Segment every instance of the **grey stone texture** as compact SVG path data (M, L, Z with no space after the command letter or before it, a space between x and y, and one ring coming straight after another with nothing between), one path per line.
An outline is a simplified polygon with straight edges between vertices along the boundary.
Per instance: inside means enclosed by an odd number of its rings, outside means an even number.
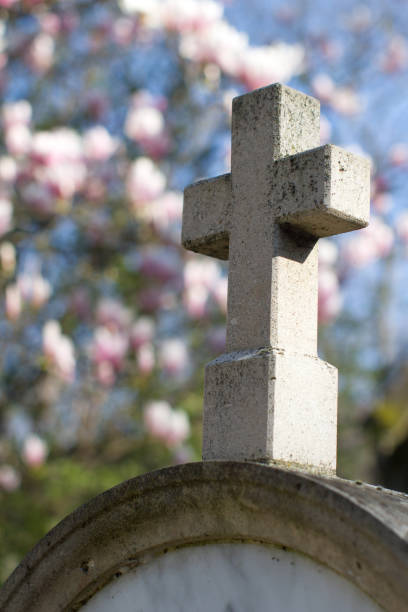
M186 188L182 240L185 247L201 253L229 260L229 277L226 357L209 365L207 369L204 408L204 445L203 458L294 462L311 468L335 471L337 392L333 385L333 369L317 358L317 238L363 228L368 224L370 172L369 161L331 145L319 147L319 104L317 100L282 85L277 84L234 98L232 118L232 174L200 182ZM264 373L272 371L287 376L276 381L272 378L264 379L262 387L272 390L263 395L263 405L258 405L260 393L254 391L255 383L246 375L259 370L259 358L253 355L263 348L274 350L273 365L264 368ZM298 413L299 419L296 426L289 415L287 421L297 427L297 432L283 430L284 419L279 416L286 411L290 415ZM292 359L296 364L292 372L276 363L288 363ZM243 351L255 351L247 356L244 370L239 355ZM313 436L314 415L320 413L321 421ZM297 373L301 370L317 377L308 378ZM267 427L264 435L260 431L260 421ZM254 440L255 447L248 448L249 440ZM223 375L215 374L218 367L222 369ZM219 427L224 431L225 437L219 436ZM244 413L246 428L241 426ZM232 403L231 385L235 388ZM251 368L248 362L257 359ZM226 359L230 361L227 375ZM311 435L301 436L307 430Z
M258 350L224 355L210 363L206 369L204 405L203 444L203 455L206 459L228 460L232 449L224 441L239 440L241 444L233 451L237 460L261 460L269 463L276 462L285 463L291 467L307 465L320 472L331 472L336 462L337 434L337 405L335 400L337 389L337 370L329 364L312 356L265 348ZM302 402L297 401L300 389L302 394ZM251 397L250 410L247 399ZM322 418L322 406L324 406L324 418Z
M231 174L226 174L218 177L199 181L185 189L184 194L183 222L182 233L182 244L189 250L221 259L228 259L229 245L229 238L232 210Z
M5 612L50 612L79 610L90 597L115 578L174 549L213 542L257 542L290 548L326 566L354 584L388 612L402 612L408 609L408 496L357 483L253 463L205 462L167 468L127 481L97 497L71 514L42 539L11 576L0 591L0 611Z
M370 195L370 166L368 160L332 145L327 145L280 160L274 164L272 171L271 197L278 223L286 224L316 237L321 237L348 232L363 227L362 220L368 219Z

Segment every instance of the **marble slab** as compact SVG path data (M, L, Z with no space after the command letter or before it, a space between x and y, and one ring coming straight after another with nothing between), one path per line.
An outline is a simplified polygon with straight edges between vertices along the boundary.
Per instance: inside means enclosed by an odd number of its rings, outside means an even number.
M242 542L238 543L221 543L184 547L161 555L152 561L128 572L107 585L81 609L85 612L291 612L379 612L380 608L366 595L351 583L327 568L298 553L269 545Z

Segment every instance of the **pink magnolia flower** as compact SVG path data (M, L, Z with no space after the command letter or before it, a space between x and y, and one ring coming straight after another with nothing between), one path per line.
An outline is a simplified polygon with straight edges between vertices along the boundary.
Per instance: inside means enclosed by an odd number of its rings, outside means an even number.
M319 278L318 309L319 321L327 323L334 319L339 314L342 304L342 300L339 288L338 278L333 270L326 266L322 266L319 270Z
M15 123L6 128L5 135L5 142L8 152L15 156L20 156L25 155L29 152L31 145L31 140L32 138L30 130L26 125L19 123Z
M318 252L319 265L322 265L327 267L334 266L338 259L338 248L336 243L332 240L325 238L319 239L318 247L319 251Z
M183 32L204 29L213 23L218 21L222 18L223 8L220 4L211 0L165 0L161 6L161 17L164 27L179 32Z
M390 187L388 179L382 175L380 174L373 177L372 186L372 192L375 194L389 191Z
M51 356L53 355L55 345L58 341L61 335L61 330L60 325L57 321L53 320L49 320L43 327L43 349L45 354Z
M213 23L208 27L197 32L191 32L183 33L180 40L179 48L181 56L199 63L213 63L217 65L226 73L232 76L237 76L240 74L242 58L248 47L248 38L246 34L239 32L224 21L220 20Z
M33 276L32 283L32 291L31 302L35 307L39 308L45 304L48 300L51 294L51 286L49 282L43 277L39 274Z
M332 128L331 124L327 118L323 115L321 115L320 122L320 142L321 144L325 144L329 142L331 137Z
M343 249L343 256L347 264L357 268L362 267L371 263L377 258L377 253L374 242L365 236L363 237L355 238L347 242Z
M190 435L190 426L188 418L185 412L181 410L173 410L170 404L165 401L155 401L147 404L144 410L144 421L146 429L149 434L163 441L167 446L172 447L179 445Z
M397 166L406 166L408 163L408 145L405 143L397 143L392 146L389 154L389 158L392 165Z
M48 132L44 131L35 133L33 137L30 152L33 167L32 174L37 186L45 191L47 190L55 197L69 199L83 186L87 172L83 159L83 151L81 138L75 131L68 128L60 128Z
M190 260L185 264L184 271L184 283L185 289L183 297L184 304L189 315L194 318L198 319L205 315L207 308L207 301L210 293L223 310L226 309L226 300L227 280L221 278L219 264L211 260L194 258Z
M166 192L147 207L144 213L144 218L151 223L153 227L161 237L172 242L179 244L181 236L181 224L183 205L183 195L179 192Z
M32 115L32 109L31 104L25 100L21 100L16 102L11 103L7 103L3 105L2 114L3 124L6 129L13 125L27 125L30 123Z
M54 57L55 44L54 39L51 35L44 32L42 32L36 36L29 47L27 55L27 61L30 67L35 71L41 74L47 71L52 65Z
M1 198L0 201L0 237L9 231L12 227L13 208L12 203L8 200Z
M108 361L103 361L96 364L96 374L99 381L103 386L107 387L111 387L114 385L116 378L116 373L114 368L112 364Z
M335 93L336 87L333 81L330 76L324 73L320 73L315 76L312 80L312 88L313 94L319 98L322 102L329 103Z
M45 304L51 295L51 284L38 273L25 272L19 276L17 281L21 294L25 301L32 303L35 307L39 308Z
M357 236L349 240L346 244L343 252L346 262L350 265L357 267L362 267L381 257L386 257L391 251L394 241L393 230L377 217L372 217L369 226L360 231Z
M85 157L89 160L98 162L105 161L117 150L118 145L115 139L111 137L111 136L105 127L99 125L89 129L85 133L83 137L83 149Z
M68 199L72 198L76 192L82 188L86 175L86 167L80 162L76 163L59 163L40 170L35 172L36 177L41 181L44 181L45 185L49 185L50 190L57 198Z
M165 282L176 279L180 276L182 268L182 263L177 250L170 247L164 247L148 246L139 252L139 258L138 267L141 273L147 277L156 279L162 282Z
M60 16L54 13L48 13L40 14L37 18L41 25L41 30L46 33L54 37L60 33L61 29L61 20Z
M144 421L147 431L152 435L161 439L165 439L167 435L172 409L169 403L165 401L155 401L147 404L144 410Z
M143 375L147 375L151 373L155 365L155 356L153 346L151 343L145 343L137 349L137 364L139 372Z
M125 356L128 349L129 341L127 336L120 331L115 330L111 330L105 327L98 327L95 331L93 341L91 347L91 354L93 359L96 363L107 362L111 364L114 369L118 370L122 367Z
M80 136L72 129L63 127L48 131L41 131L34 134L31 153L33 160L41 164L46 165L55 164L59 162L76 163L81 160L83 152L82 142Z
M189 421L187 415L184 411L180 410L173 410L171 416L168 430L166 440L168 446L173 447L177 446L186 440L190 433L190 426Z
M12 321L16 321L20 317L22 310L22 298L21 293L19 288L17 284L12 284L7 287L5 291L5 310L7 318Z
M45 461L48 453L48 449L45 441L35 434L30 434L25 440L23 446L22 453L22 457L24 461L28 466L33 467L37 467L42 465Z
M363 235L365 234L371 240L375 246L377 257L386 257L391 251L394 241L393 230L378 217L372 217L369 226L362 231Z
M149 159L144 157L140 157L131 165L127 177L127 192L130 199L136 210L142 205L150 202L159 197L163 192L165 187L166 181L165 177L156 165Z
M159 348L159 364L163 371L168 376L175 376L177 377L184 374L188 366L189 357L186 345L184 341L177 338L164 340Z
M153 319L145 316L142 316L133 324L131 329L130 336L130 343L134 349L138 349L142 346L146 344L151 342L154 336L155 330L155 325Z
M174 291L169 291L156 287L148 287L139 291L138 296L138 305L140 309L149 312L153 312L162 309L170 309L175 307L176 301Z
M188 288L184 291L183 298L183 302L187 312L190 317L194 319L198 319L202 318L206 314L207 308L207 304L209 293L208 289L202 285L197 285Z
M14 272L15 267L16 263L16 253L15 248L13 244L9 242L3 242L0 246L0 261L2 270L10 274Z
M0 0L0 6L5 8L9 8L13 6L13 4L15 4L20 1L18 0Z
M21 294L25 301L29 302L38 308L44 305L51 295L51 284L38 273L26 272L18 276L17 283L20 290Z
M285 82L302 71L304 63L304 48L300 45L289 45L285 43L261 47L248 47L242 58L240 72L240 76L246 87L250 90L268 85L272 82Z
M158 158L167 153L169 146L169 139L162 111L167 106L167 101L162 97L155 97L143 90L134 95L132 99L132 103L126 118L124 129L125 133L129 138L138 142L145 152L152 157Z
M21 482L21 478L15 468L6 464L0 465L0 487L4 489L5 491L10 492L14 491L19 488Z
M331 98L331 104L334 109L341 114L348 116L351 116L359 113L362 109L362 104L360 99L358 95L352 88L348 87L338 87L335 91Z
M12 157L8 156L0 156L0 180L4 183L8 183L10 184L14 182L17 176L17 163Z
M396 35L390 39L387 50L381 59L381 67L384 72L393 73L405 69L408 64L408 47L406 39L402 36Z
M119 45L125 47L129 45L134 39L137 29L137 22L133 18L127 17L121 17L116 19L113 25L112 32L112 36L114 41Z
M392 197L390 193L386 192L378 192L373 194L372 201L372 206L375 211L381 214L384 214L388 212L392 209L393 203Z
M127 136L132 139L140 142L147 141L157 138L163 132L164 126L164 119L162 114L158 109L151 106L136 106L135 108L131 108L127 116L124 129Z
M61 335L55 348L53 354L53 364L59 376L66 382L73 382L75 371L75 362L74 347L72 341L67 336Z
M153 27L157 27L161 26L161 17L160 10L161 0L120 0L120 5L123 12L130 14L135 13L139 13L143 15L143 22L145 26Z
M43 326L43 351L55 373L67 382L72 382L74 378L76 365L75 358L74 346L71 340L66 336L62 334L60 326L58 322L54 320L50 320Z
M328 323L334 320L339 314L341 310L342 304L342 297L338 292L334 292L329 295L324 297L320 297L318 303L318 317L320 322L324 323Z
M130 310L121 304L118 300L106 298L99 301L96 312L96 318L98 323L102 326L114 331L118 330L122 331L128 328L131 322L132 316Z
M323 57L327 62L332 63L340 58L344 51L343 46L339 41L335 41L332 37L329 37L322 35L318 41L319 50Z
M209 259L193 257L195 258L187 261L184 267L184 284L186 288L202 285L211 290L214 287L220 276L220 266L214 261Z

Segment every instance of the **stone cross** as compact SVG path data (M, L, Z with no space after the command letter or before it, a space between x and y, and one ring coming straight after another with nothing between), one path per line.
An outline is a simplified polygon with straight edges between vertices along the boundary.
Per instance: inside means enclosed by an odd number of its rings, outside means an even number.
M232 173L195 183L185 189L182 242L187 249L229 261L229 277L227 331L227 352L206 366L204 407L203 459L242 460L278 463L331 473L336 470L337 422L337 369L317 357L317 238L346 232L367 226L369 211L369 161L332 145L319 146L319 104L317 100L280 84L275 84L235 98L233 102L232 125Z

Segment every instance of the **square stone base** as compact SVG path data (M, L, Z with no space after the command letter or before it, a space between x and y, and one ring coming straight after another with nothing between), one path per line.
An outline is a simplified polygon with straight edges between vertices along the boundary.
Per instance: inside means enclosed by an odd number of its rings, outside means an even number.
M269 463L276 462L333 474L336 469L337 443L337 369L315 356L287 353L279 349L266 348L259 350L226 354L209 363L206 368L204 402L203 460L259 461Z

